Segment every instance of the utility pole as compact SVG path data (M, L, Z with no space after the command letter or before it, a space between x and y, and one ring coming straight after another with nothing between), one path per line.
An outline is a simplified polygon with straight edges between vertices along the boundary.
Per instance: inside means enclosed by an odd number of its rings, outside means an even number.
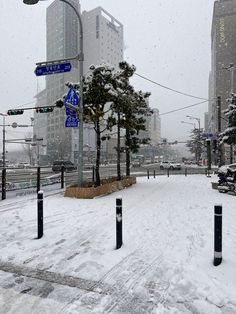
M218 137L221 132L221 96L218 96L217 99L217 109L218 125ZM219 167L223 165L224 165L225 161L224 163L224 144L222 143L223 144L218 143L218 149L219 163Z
M211 170L211 140L209 139L206 140L207 148L207 158L208 162L207 166L208 170Z
M188 117L188 118L197 120L198 124L198 134L197 145L196 158L197 164L199 164L201 157L201 133L200 122L200 118L195 117L187 115L186 117Z

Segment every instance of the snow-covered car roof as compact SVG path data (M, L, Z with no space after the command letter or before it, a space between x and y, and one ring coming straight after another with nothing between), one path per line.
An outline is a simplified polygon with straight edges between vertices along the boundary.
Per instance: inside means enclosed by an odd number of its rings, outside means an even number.
M227 173L227 170L230 169L232 171L236 171L236 163L235 163L228 165L224 165L219 168L218 172L223 173Z

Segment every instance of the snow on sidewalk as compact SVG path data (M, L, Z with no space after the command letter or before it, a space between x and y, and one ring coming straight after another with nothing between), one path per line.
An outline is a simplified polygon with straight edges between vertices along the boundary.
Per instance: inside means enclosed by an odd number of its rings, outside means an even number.
M90 313L202 313L212 314L225 313L236 313L236 271L234 266L236 259L236 225L235 197L227 194L221 194L211 188L211 182L217 178L208 178L202 175L186 176L179 175L167 177L162 176L155 179L137 178L137 184L123 191L91 200L65 198L61 195L47 197L44 201L44 236L41 240L34 239L37 235L37 201L32 199L27 202L17 202L7 210L4 202L0 202L0 227L1 231L0 252L0 268L9 267L9 272L14 272L23 276L45 280L64 285L88 291L94 294L90 301L82 302L81 296L74 299L68 298L68 304L61 313L81 313L81 301ZM223 204L223 263L217 267L213 267L213 244L214 204ZM115 199L120 195L123 199L123 238L124 244L121 249L115 251ZM0 304L6 302L0 298ZM50 301L50 293L46 296Z

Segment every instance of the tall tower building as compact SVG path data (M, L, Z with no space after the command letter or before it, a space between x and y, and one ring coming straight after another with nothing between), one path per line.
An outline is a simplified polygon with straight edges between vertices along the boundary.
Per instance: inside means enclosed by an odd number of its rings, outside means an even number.
M117 68L119 61L123 60L123 28L122 24L106 11L100 7L88 11L84 11L82 15L83 28L84 60L84 76L87 73L91 64L98 65L105 62ZM46 28L47 42L46 52L47 56L47 61L73 57L77 55L79 51L79 27L78 18L72 8L66 3L56 0L47 8ZM78 128L65 128L65 111L62 109L55 109L53 113L44 114L45 125L47 125L47 153L51 160L56 159L69 159L76 162L78 154ZM68 88L65 85L66 82L79 82L79 74L78 61L73 59L71 72L46 76L45 105L54 105L55 101L68 92ZM95 151L95 134L90 125L84 123L84 130L83 134L84 140L84 150ZM80 13L80 5L79 0L71 0L71 1ZM37 133L35 129L34 133Z
M209 85L209 98L213 97L213 101L210 101L209 106L209 121L212 127L211 131L217 132L217 122L219 117L217 115L217 96L221 96L222 110L228 107L227 98L230 98L231 88L236 93L236 79L233 80L233 87L232 85L231 74L229 70L225 69L232 64L236 67L236 1L232 0L219 0L214 2L214 6L211 37L212 44L211 47L212 59L212 66ZM222 119L222 131L226 125L226 121Z
M78 43L78 19L73 9L68 5L58 0L56 0L47 8L46 25L47 42L46 47L47 61L73 57L77 55L79 50ZM71 159L71 151L72 135L73 133L71 128L65 128L65 111L62 109L56 109L53 113L48 114L47 129L47 154L53 159ZM68 90L64 83L70 81L75 82L79 80L78 61L73 59L71 72L46 76L46 83L47 105L53 105L57 99L61 98ZM78 0L72 0L73 5L80 13L80 5Z

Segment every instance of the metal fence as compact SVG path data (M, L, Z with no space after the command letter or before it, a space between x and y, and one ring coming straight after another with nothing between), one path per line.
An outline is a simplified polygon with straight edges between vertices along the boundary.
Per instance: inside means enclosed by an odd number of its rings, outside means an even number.
M26 169L10 168L0 169L1 177L0 185L1 199L4 199L11 195L22 195L35 193L41 189L48 190L55 190L63 188L70 185L76 185L78 182L78 172L76 171L67 172L63 167L60 172L53 172L50 167L31 167ZM140 176L147 176L174 175L181 175L202 174L206 175L207 168L205 167L187 168L185 167L180 170L166 170L168 169L160 170L159 166L151 165L139 167L131 167L131 175ZM100 178L105 179L116 176L117 172L117 168L116 164L100 165ZM95 167L93 166L83 170L83 182L95 182ZM121 164L121 175L125 177L126 173L125 164Z

